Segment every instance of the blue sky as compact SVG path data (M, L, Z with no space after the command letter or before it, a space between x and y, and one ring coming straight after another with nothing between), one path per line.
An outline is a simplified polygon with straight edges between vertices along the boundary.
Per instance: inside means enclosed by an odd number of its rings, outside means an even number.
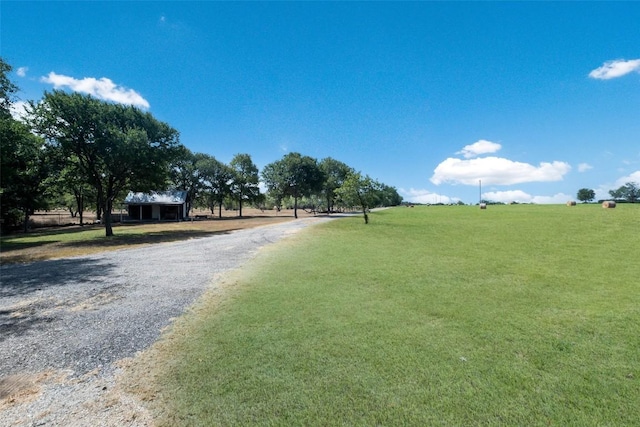
M46 89L78 90L110 101L136 104L180 131L182 143L193 151L208 153L227 163L237 153L249 153L259 168L293 151L320 159L331 156L397 189L406 200L418 202L478 202L480 180L484 199L508 202L563 203L575 197L578 188L593 188L600 199L626 182L640 180L640 2L579 3L575 2L266 2L1 2L1 56L15 68L11 79L21 88L21 100L39 100Z

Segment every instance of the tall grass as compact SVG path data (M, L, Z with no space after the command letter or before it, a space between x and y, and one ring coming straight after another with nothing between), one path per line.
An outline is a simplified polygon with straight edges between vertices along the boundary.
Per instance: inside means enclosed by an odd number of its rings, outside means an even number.
M234 291L224 300L186 319L165 350L159 384L165 425L635 425L640 421L640 307L639 245L640 207L625 205L610 211L592 206L493 206L485 211L472 207L442 207L400 208L374 213L368 227L358 218L340 220L315 228L261 255L252 269L243 272Z

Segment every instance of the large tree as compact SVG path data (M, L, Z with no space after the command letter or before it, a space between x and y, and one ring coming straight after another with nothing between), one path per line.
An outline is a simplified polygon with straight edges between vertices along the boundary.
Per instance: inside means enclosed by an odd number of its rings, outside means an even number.
M640 184L629 182L615 190L610 190L609 193L613 198L618 199L625 200L631 203L636 203L640 198Z
M256 201L260 197L259 184L259 171L257 167L253 162L249 154L236 154L229 165L233 172L233 176L231 184L231 194L234 199L238 201L239 211L239 216L242 217L242 210L243 202L250 203Z
M201 153L194 153L183 146L177 159L173 163L170 169L170 178L173 189L187 191L187 216L189 216L190 212L197 200L201 199L201 195L205 190L205 185L203 181L203 176L201 168L202 162L206 162L211 156Z
M591 189L585 188L583 188L578 190L577 195L577 199L581 202L586 203L595 199L595 191Z
M280 160L267 165L263 170L262 177L269 191L276 195L279 200L288 195L294 198L294 217L297 218L298 198L321 192L324 179L324 175L319 167L316 159L294 152L286 155Z
M43 139L32 134L26 125L9 117L0 118L0 195L3 224L7 228L15 225L22 220L25 232L28 227L29 217L35 210L47 207L48 198L51 194L51 186L47 185L47 180L50 174L50 167L51 163L49 159L50 150L46 149Z
M49 152L44 145L44 141L31 133L29 128L23 123L14 119L11 115L10 109L18 89L16 85L11 82L8 75L13 68L0 57L0 209L2 220L2 228L9 228L23 221L25 232L28 226L29 215L36 209L46 207L49 190L46 181L49 174Z
M45 94L43 100L37 104L31 103L31 113L33 128L53 146L58 148L67 156L77 158L79 167L88 183L96 189L99 202L104 211L103 219L106 236L113 236L111 216L114 201L126 190L147 192L167 186L170 165L180 152L178 132L167 124L157 120L149 113L132 106L104 102L90 96L76 93L70 94L60 91Z
M234 175L232 169L228 166L209 155L203 155L196 165L201 178L203 187L203 196L206 200L207 205L211 210L212 214L215 206L218 205L218 216L222 218L222 206L225 198L229 196L231 191L231 185Z
M322 159L319 163L319 167L324 175L324 181L322 187L322 194L326 203L326 209L329 214L334 210L334 206L336 199L336 190L341 187L345 180L353 171L353 169L344 163L329 157Z

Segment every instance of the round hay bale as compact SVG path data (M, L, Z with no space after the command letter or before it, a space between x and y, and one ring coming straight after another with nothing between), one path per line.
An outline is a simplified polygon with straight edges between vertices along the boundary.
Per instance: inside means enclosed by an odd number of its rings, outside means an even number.
M567 204L567 206L576 206L576 201L569 201L565 204Z
M487 208L487 204L485 203L480 203L480 209L485 209Z
M616 206L616 202L614 201L604 201L602 205L603 208L615 208Z

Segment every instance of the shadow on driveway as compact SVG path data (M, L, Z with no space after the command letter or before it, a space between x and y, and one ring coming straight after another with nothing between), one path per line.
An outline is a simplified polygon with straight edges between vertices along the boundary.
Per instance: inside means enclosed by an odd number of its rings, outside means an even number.
M74 283L89 283L95 280L96 273L99 272L98 277L109 273L116 266L104 260L82 257L84 258L72 258L44 261L27 264L17 264L0 266L0 300L17 296L24 297L31 293L55 286L63 286Z

